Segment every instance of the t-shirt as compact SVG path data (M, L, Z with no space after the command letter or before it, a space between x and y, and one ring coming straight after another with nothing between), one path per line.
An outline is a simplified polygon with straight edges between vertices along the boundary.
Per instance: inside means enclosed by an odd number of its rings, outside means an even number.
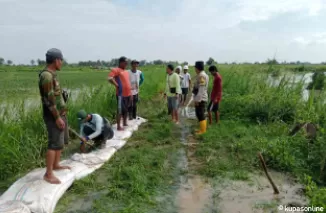
M61 90L60 86L56 73L53 72L49 70L45 70L40 73L39 84L40 95L41 95L43 106L43 111L44 115L52 114L55 119L59 117L65 110L66 112L66 105L63 99Z
M212 101L217 100L219 102L221 101L222 95L222 79L220 74L218 73L214 76L213 87L211 94L211 99Z
M113 68L111 72L110 72L108 76L111 78L114 78L118 85L118 86L116 89L116 93L118 96L127 97L131 96L131 87L129 75L129 72L120 68Z
M175 96L176 95L175 93L171 93L170 89L173 88L174 88L176 93L179 94L181 94L182 93L180 85L180 78L178 74L174 73L167 75L166 84L165 94L169 97Z
M139 90L139 87L143 81L143 75L141 71L139 70L137 70L134 72L130 70L129 71L128 70L129 74L129 75L131 87L131 91L132 95L134 95L138 94Z
M189 88L189 80L191 80L191 77L189 73L184 73L183 76L182 86L180 87L185 88Z

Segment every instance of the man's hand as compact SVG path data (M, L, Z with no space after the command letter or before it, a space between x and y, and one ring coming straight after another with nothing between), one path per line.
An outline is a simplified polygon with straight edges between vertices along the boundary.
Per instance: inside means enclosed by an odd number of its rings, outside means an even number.
M198 106L199 104L199 102L195 102L195 106Z
M81 153L85 153L86 151L86 146L84 142L82 145L81 143L80 149Z
M87 141L88 140L84 137L80 139L83 141L81 142L86 143Z
M164 100L167 96L165 93L163 96Z
M64 129L65 127L65 123L61 117L59 117L58 119L57 117L56 124L59 129Z
M219 102L217 99L212 102L215 104L219 103Z

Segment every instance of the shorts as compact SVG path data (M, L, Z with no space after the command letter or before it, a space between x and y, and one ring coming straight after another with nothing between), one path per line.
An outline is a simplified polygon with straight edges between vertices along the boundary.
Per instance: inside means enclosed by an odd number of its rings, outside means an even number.
M219 109L219 103L214 104L211 100L210 102L207 109L208 112L217 112Z
M117 108L118 114L127 114L128 112L128 107L132 106L131 105L131 98L130 96L126 97L120 96L116 96L117 98Z
M169 97L167 98L168 102L168 108L172 109L173 110L177 110L179 105L179 97L175 97L175 96L173 97Z
M43 118L47 129L48 135L48 149L53 150L62 150L64 146L64 144L68 144L69 136L68 127L68 123L66 117L67 116L61 116L61 117L65 123L65 128L66 129L62 130L58 128L54 119L52 115L44 115Z
M183 95L187 95L188 93L189 88L180 88L182 89L182 93Z

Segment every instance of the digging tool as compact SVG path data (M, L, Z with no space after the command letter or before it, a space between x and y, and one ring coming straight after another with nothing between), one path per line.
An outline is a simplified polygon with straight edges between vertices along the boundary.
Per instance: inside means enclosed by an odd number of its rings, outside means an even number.
M71 132L77 137L78 137L81 141L83 137L81 137L76 131L69 127L68 127L70 132ZM92 141L87 141L86 144L92 147L94 147L94 141L90 140ZM83 143L80 148L81 150L81 152L85 152L85 146L84 148Z
M265 162L261 153L259 151L258 156L259 158L263 167L265 173L267 177L273 188L274 192L274 194L279 194L279 190L278 189L274 183L272 179L267 170L267 168Z

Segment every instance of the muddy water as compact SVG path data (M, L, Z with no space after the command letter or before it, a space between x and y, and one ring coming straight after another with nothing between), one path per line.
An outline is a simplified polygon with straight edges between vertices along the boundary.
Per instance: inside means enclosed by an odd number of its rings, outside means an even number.
M284 212L277 209L278 205L289 206L293 206L297 207L302 206L307 206L308 202L302 193L303 186L295 183L292 179L285 175L277 172L269 172L278 188L281 194L274 195L272 187L264 174L250 174L250 181L235 181L219 184L224 186L218 186L216 190L219 193L218 204L220 212L249 213L278 212Z
M27 99L23 101L24 100L18 100L18 105L17 103L13 101L14 102L7 101L9 102L4 101L0 102L0 117L4 116L5 114L11 116L11 119L16 119L18 115L20 110L25 110L23 111L27 112L32 109L34 109L38 107L40 107L41 103L40 97L39 96L35 96ZM73 102L77 100L82 90L78 88L71 90L67 90L69 94L69 101ZM85 90L87 91L87 87Z
M303 100L307 101L308 100L310 95L311 95L311 91L307 90L306 88L312 81L312 77L314 73L296 74L287 73L285 76L280 76L274 77L271 75L268 76L267 83L268 84L271 86L279 86L279 85L283 78L288 81L288 86L291 86L296 84L302 82L304 87L303 86L302 95ZM317 90L316 93L313 95L318 95L319 93ZM324 73L325 75L326 73L326 72Z
M212 189L208 183L207 183L199 176L191 174L191 170L190 165L194 159L191 159L193 154L187 148L183 148L178 151L179 157L178 166L181 171L180 180L180 186L177 194L176 203L177 208L179 213L197 213L210 211L210 207L212 203ZM185 120L190 117L185 112L184 116L180 116L181 134L181 142L187 146L188 141L188 137L190 134L190 125Z

